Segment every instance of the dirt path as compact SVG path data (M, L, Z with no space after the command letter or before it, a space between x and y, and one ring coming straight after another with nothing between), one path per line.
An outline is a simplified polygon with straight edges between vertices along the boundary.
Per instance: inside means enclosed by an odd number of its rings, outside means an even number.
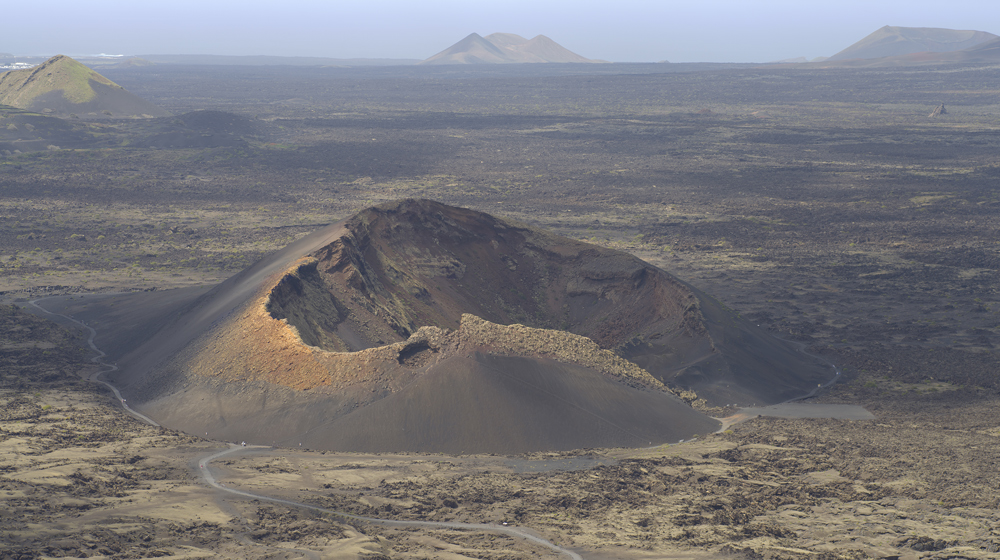
M807 343L796 341L792 341L772 335L776 338L783 341L797 346L798 351L823 362L830 366L834 370L834 374L828 382L818 386L805 395L793 398L778 404L781 405L786 404L810 398L817 395L820 390L830 387L840 379L841 371L835 364L824 358L806 351Z
M91 375L87 380L97 383L101 383L110 389L115 395L122 406L128 413L141 420L153 426L159 427L160 425L150 418L136 411L129 407L125 399L117 388L111 384L99 378L105 373L119 370L117 365L104 363L102 360L107 354L96 346L94 342L96 335L96 330L82 322L64 314L60 314L49 311L38 304L38 302L48 298L41 299L33 300L29 302L32 306L47 314L64 318L81 327L89 332L89 336L87 341L88 345L98 355L91 359L91 361L106 368L106 369L98 371Z
M504 525L452 522L413 521L382 519L357 515L298 502L246 492L224 486L217 481L211 472L210 465L211 461L233 453L247 449L273 449L265 446L247 446L230 444L229 448L204 457L199 460L199 469L206 483L219 490L247 498L268 501L294 507L304 508L336 516L346 520L366 522L392 527L413 527L427 529L449 529L485 531L504 534L541 545L575 560L583 560L582 556L573 551L556 545L523 529Z
M835 418L853 420L867 420L874 419L873 415L862 407L853 405L805 405L797 402L816 396L822 390L830 387L841 379L841 371L835 364L820 356L807 352L805 342L791 341L774 336L780 340L797 346L798 351L826 363L834 370L834 374L828 382L818 386L805 395L793 398L777 404L764 407L748 407L742 408L734 415L723 418L715 418L723 423L716 433L721 433L729 429L734 425L759 416L767 416L783 418Z
M247 446L230 443L228 448L202 457L198 460L199 470L204 481L210 486L218 490L250 499L262 500L298 508L304 508L335 516L347 520L366 522L391 527L412 527L428 529L448 529L484 531L503 534L528 541L545 547L574 560L583 560L582 556L573 551L556 545L523 529L501 525L453 522L409 521L382 519L356 515L284 499L246 492L227 487L218 482L211 472L210 463L216 459L246 449L272 449L264 446ZM154 420L130 408L116 387L100 378L102 374L118 370L117 365L104 363L102 360L107 354L95 345L96 330L82 322L69 316L49 311L37 303L47 298L30 301L31 305L47 314L61 317L68 320L89 332L88 345L97 354L91 361L106 368L89 376L88 380L97 383L101 383L113 391L122 407L129 413L152 426L160 426Z

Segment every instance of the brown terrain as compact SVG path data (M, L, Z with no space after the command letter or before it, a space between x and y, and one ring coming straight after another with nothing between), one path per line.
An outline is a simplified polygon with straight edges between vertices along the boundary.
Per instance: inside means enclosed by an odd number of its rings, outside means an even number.
M496 523L527 528L585 558L814 558L987 559L1000 554L995 473L998 456L997 266L995 68L974 66L823 70L741 68L679 73L679 65L578 65L572 76L560 65L500 65L457 80L440 69L136 68L107 73L117 83L180 116L209 109L239 118L197 112L188 120L65 120L24 110L3 109L4 146L36 146L0 158L0 289L6 302L38 304L88 322L112 364L155 334L149 324L171 325L185 316L183 305L211 292L216 285L294 242L315 244L308 234L380 203L408 197L442 201L633 255L714 296L741 319L837 365L842 380L802 403L852 404L865 407L875 420L755 417L729 426L725 431L667 445L503 455L316 452L309 441L237 451L211 462L210 469L225 487L370 517ZM484 529L393 527L213 489L204 482L196 461L229 447L213 432L191 435L145 425L125 414L104 387L82 381L96 373L80 340L48 323L14 310L3 314L0 493L0 557L450 558L569 557L520 538ZM171 130L202 131L172 145L134 146L140 139ZM246 142L207 148L196 143L214 129ZM306 251L261 274L281 278ZM238 323L205 310L206 325ZM525 320L523 328L576 335ZM265 395L268 402L282 402L291 386ZM560 361L547 371L580 371ZM926 116L943 103L948 113Z
M518 452L670 443L717 430L719 424L692 409L682 398L712 407L775 403L805 394L834 377L833 368L768 335L670 275L628 255L480 213L423 200L404 200L371 208L309 236L216 287L168 323L137 327L150 333L148 340L118 360L122 370L112 376L139 409L169 426L256 443L308 443L313 448L364 451Z

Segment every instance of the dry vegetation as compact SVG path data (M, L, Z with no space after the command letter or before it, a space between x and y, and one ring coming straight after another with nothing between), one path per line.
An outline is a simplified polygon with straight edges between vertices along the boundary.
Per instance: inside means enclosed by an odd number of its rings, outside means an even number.
M267 132L247 134L243 147L132 149L161 125L107 122L98 148L67 148L0 157L0 290L9 302L43 293L160 289L218 281L302 234L375 202L412 195L475 207L638 255L693 283L772 331L804 343L842 367L848 380L823 398L866 405L877 421L756 419L700 441L657 450L593 452L612 462L589 470L520 474L500 458L354 458L293 452L229 461L232 483L362 513L399 517L510 521L579 547L587 558L739 557L798 558L995 558L1000 547L996 491L999 304L995 278L1000 262L998 240L996 68L822 71L740 69L686 74L539 76L520 74L452 77L440 71L354 71L277 69L238 69L210 74L188 68L107 72L116 83L177 113L209 106L241 114ZM69 378L88 367L59 334L35 339L4 329L3 395L10 415L0 425L0 446L10 447L0 471L4 511L0 555L179 555L201 548L228 557L336 557L338 551L366 558L522 558L536 552L501 537L450 531L423 532L343 527L298 509L209 497L186 469L186 461L214 445L144 427L116 413L102 393ZM159 513L114 510L131 499ZM943 101L949 114L932 119L926 114ZM89 549L51 543L71 537Z

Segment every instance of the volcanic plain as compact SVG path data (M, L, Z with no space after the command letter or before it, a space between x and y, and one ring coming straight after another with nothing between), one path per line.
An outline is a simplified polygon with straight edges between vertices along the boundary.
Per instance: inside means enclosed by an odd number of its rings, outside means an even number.
M0 287L4 300L0 499L4 500L0 552L10 557L517 558L558 555L525 541L483 531L391 528L208 490L195 460L227 445L218 440L140 424L100 386L82 380L96 371L76 325L58 328L26 313L32 299L85 321L98 331L94 342L114 359L129 352L128 316L165 313L174 287L200 294L295 240L380 202L416 197L474 209L640 257L702 290L747 323L798 344L840 368L842 380L808 401L863 405L876 420L754 418L692 441L648 448L589 449L513 456L349 453L288 448L239 452L213 463L217 479L238 489L374 517L503 523L528 528L586 558L994 558L1000 549L995 472L1000 450L998 359L997 149L999 69L973 65L867 70L713 68L658 65L376 69L206 68L163 65L103 71L107 78L176 117L88 121L4 108L0 125ZM112 292L137 292L150 303L108 316ZM948 113L927 117L942 102Z

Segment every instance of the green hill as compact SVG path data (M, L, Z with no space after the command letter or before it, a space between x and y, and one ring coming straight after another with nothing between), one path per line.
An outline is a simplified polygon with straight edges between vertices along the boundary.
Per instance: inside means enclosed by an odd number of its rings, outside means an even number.
M23 109L46 113L71 114L93 117L141 117L169 116L168 112L130 93L120 86L72 58L62 55L57 55L38 66L30 69L9 71L0 75L0 103Z

